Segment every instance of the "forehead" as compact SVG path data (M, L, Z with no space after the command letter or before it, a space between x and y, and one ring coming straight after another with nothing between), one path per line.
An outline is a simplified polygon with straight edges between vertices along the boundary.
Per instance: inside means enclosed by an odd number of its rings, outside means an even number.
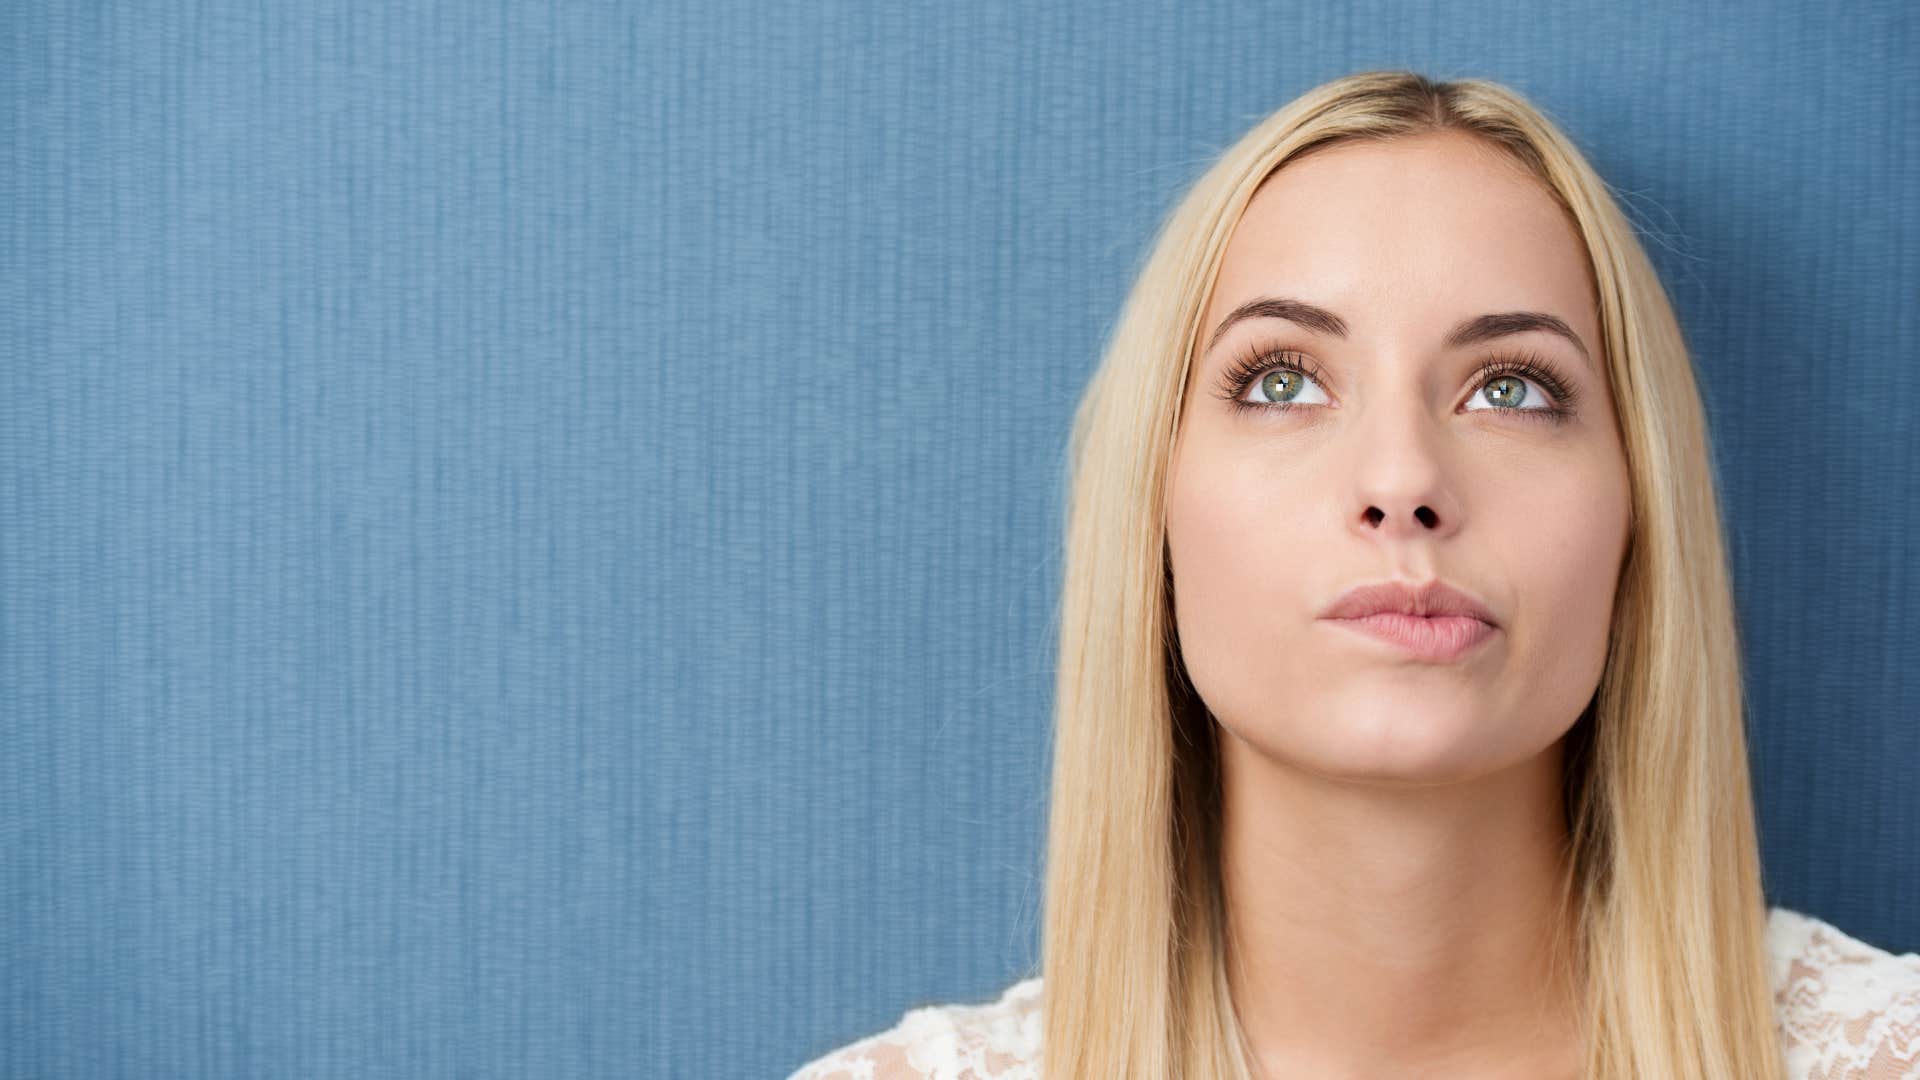
M1462 317L1489 311L1526 310L1553 313L1568 321L1594 351L1598 346L1593 280L1583 243L1570 217L1532 175L1497 149L1455 132L1375 142L1349 142L1324 148L1283 166L1255 192L1229 241L1203 324L1203 333L1241 303L1258 295L1291 296L1330 308L1348 321L1357 339L1392 332L1437 333Z

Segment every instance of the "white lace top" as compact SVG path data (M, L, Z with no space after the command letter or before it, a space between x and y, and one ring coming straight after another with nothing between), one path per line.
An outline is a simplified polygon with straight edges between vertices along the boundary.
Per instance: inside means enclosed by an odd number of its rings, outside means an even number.
M1896 1080L1920 1077L1920 953L1892 954L1853 938L1817 918L1776 906L1769 910L1768 939L1776 1021L1791 1080ZM995 1002L928 1006L908 1010L894 1027L839 1048L801 1067L788 1080L1039 1080L1038 1055L1042 1033L1040 1006L1041 977L1036 976L1010 985Z

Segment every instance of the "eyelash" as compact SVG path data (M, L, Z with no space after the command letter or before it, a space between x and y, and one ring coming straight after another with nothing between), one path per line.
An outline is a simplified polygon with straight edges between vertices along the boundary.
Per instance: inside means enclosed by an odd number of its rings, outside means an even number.
M1577 390L1570 381L1560 376L1552 363L1535 353L1524 352L1497 355L1484 360L1472 375L1476 392L1495 377L1514 375L1533 380L1546 390L1554 402L1546 407L1527 409L1495 409L1490 411L1510 412L1534 419L1563 423L1576 412ZM1299 406L1297 402L1252 403L1243 399L1256 378L1276 369L1291 370L1311 378L1324 386L1327 381L1321 368L1303 354L1287 349L1257 350L1234 363L1223 377L1221 396L1231 407L1248 412L1288 411Z

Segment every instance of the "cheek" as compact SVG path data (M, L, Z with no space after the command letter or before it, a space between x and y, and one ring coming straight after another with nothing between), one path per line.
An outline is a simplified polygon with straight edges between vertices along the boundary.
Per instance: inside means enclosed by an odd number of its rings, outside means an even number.
M1482 533L1495 560L1486 565L1506 582L1510 593L1509 635L1514 654L1504 707L1516 711L1534 711L1542 724L1570 724L1595 690L1604 665L1620 571L1627 540L1629 492L1623 464L1613 468L1596 465L1558 483L1533 482L1513 500L1494 508L1482 506L1479 516L1488 527Z
M1168 494L1167 543L1174 584L1174 617L1188 675L1212 712L1224 721L1274 709L1279 697L1294 692L1286 680L1297 678L1297 663L1308 646L1314 600L1312 564L1328 538L1310 503L1312 492L1290 479L1281 487L1270 467L1260 474L1245 464L1246 454L1206 456L1196 452L1176 462Z

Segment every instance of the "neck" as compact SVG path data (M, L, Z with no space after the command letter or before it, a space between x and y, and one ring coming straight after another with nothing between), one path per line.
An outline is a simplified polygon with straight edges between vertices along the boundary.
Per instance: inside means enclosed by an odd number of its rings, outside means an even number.
M1578 1072L1577 992L1570 976L1556 977L1551 947L1571 948L1574 926L1556 910L1568 841L1561 808L1561 744L1516 766L1460 783L1414 787L1340 781L1280 762L1218 726L1222 776L1221 872L1227 920L1229 986L1259 1072L1272 1076L1349 1074L1571 1075Z

